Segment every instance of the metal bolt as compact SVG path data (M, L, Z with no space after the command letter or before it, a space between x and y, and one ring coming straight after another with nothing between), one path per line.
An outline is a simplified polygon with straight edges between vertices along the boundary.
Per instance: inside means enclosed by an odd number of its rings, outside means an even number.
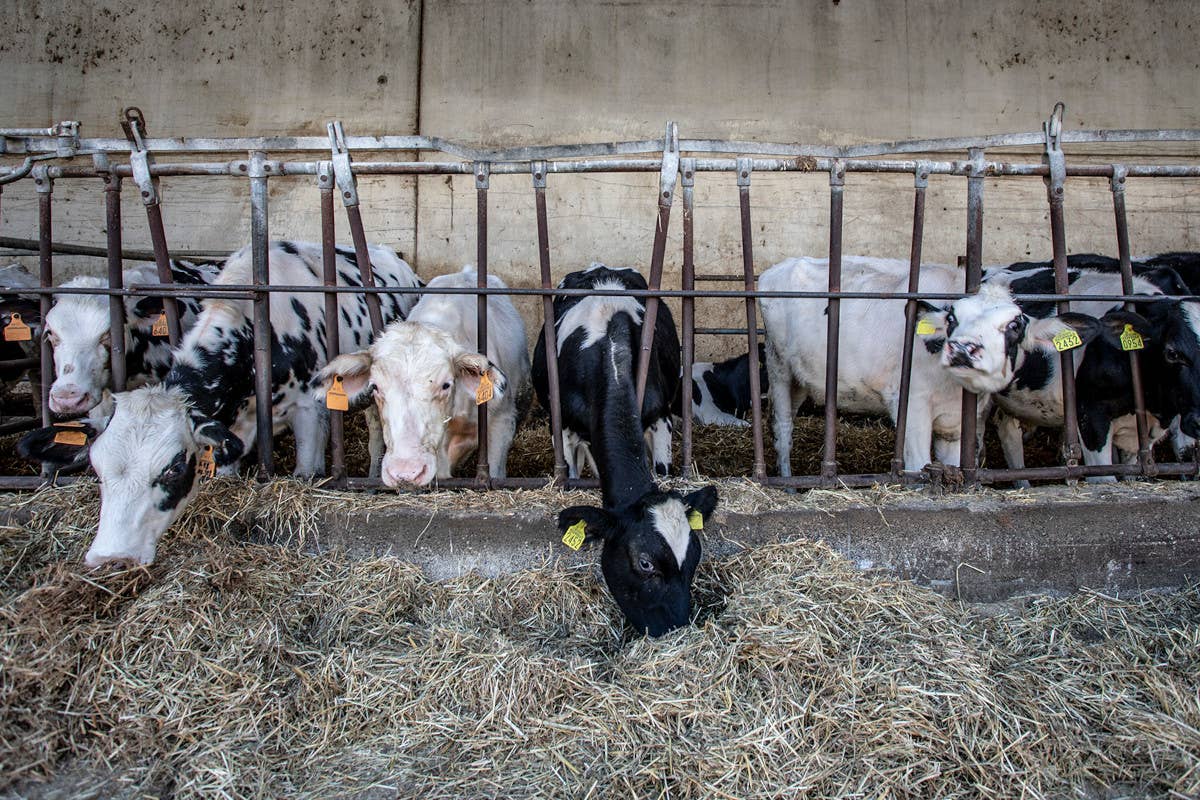
M684 172L685 178L690 179L693 177L693 173L691 171L687 171L685 173Z
M1056 187L1054 192L1058 195L1062 195L1064 190L1063 191L1063 187Z
M541 172L534 172L534 177L540 180L542 176Z
M668 191L664 191L663 193L663 197L665 198L669 198L672 194Z
M149 191L142 191L140 195L144 198L148 198L150 195Z
M746 171L742 171L741 173L741 177L744 178L748 177L748 172Z
M248 171L247 170L247 166L244 164L240 164L239 167L239 171L244 172Z
M349 193L348 191L343 193L343 196L348 199L349 198L352 196L350 192Z
M928 179L929 175L930 174L926 172L922 172L921 174L920 172L920 178L923 179Z

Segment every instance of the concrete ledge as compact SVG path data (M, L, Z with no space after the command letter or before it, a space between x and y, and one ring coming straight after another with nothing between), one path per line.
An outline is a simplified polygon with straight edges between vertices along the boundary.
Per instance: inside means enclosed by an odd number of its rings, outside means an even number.
M797 539L823 539L862 567L913 580L963 600L989 601L1034 591L1066 592L1085 587L1108 592L1178 586L1200 577L1200 487L1192 483L1148 484L1045 488L1022 492L991 491L934 497L915 492L838 492L824 508L816 492L772 504L777 507L751 513L718 511L706 530L706 558L717 558L764 543ZM409 508L327 513L315 549L340 548L355 554L389 553L421 565L433 578L448 578L473 570L485 574L501 574L553 560L565 566L595 564L595 552L574 553L560 544L552 513L542 510L488 512L482 495L478 509L430 512Z

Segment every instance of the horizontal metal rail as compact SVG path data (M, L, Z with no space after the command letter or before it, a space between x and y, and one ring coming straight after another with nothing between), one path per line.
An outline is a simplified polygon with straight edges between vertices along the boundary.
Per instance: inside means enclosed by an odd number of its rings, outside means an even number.
M109 255L106 247L51 242L50 251L54 254L88 256L105 258ZM12 251L26 251L31 254L39 253L40 246L38 240L34 239L0 236L0 248ZM231 253L224 251L187 251L173 250L172 258L187 260L225 260ZM156 258L152 250L122 249L120 256L124 260L153 262Z

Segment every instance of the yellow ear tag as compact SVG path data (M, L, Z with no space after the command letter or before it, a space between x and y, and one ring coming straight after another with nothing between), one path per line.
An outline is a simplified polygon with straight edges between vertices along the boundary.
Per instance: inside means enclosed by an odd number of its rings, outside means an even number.
M1124 331L1120 336L1121 345L1123 350L1127 351L1144 349L1144 343L1143 338L1138 332L1133 329L1132 325L1127 323L1124 327Z
M580 520L567 529L562 538L562 542L571 549L578 551L581 547L585 539L586 521Z
M28 341L32 339L31 331L28 325L23 322L20 313L12 313L10 322L4 327L3 334L4 341Z
M936 329L932 323L925 319L922 319L917 321L915 332L919 335L927 335L935 333Z
M61 430L55 433L54 442L57 444L64 444L74 446L84 446L87 442L87 437L85 433L79 430Z
M157 317L152 326L152 335L156 337L165 337L169 335L169 329L166 315L164 311Z
M1060 352L1066 351L1081 346L1082 341L1078 333L1073 330L1067 330L1061 332L1053 337L1053 343L1056 349Z
M209 478L214 477L216 468L214 454L214 449L212 445L205 445L202 449L198 459L197 473L202 477Z
M703 530L703 516L699 511L691 510L688 514L688 519L691 530L695 531L699 531Z
M348 411L349 406L348 401L348 397L343 387L343 380L342 376L338 375L334 377L333 386L327 391L326 402L327 408L338 411Z
M481 405L491 400L494 394L494 386L487 372L486 371L481 375L479 385L476 392L476 404Z

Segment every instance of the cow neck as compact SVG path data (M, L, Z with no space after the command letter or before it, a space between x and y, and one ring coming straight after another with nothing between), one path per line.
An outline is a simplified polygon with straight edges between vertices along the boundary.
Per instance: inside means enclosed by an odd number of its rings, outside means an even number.
M591 446L600 475L603 503L606 508L617 509L630 507L656 488L647 464L640 413L637 407L633 372L635 365L631 346L636 330L626 313L616 313L610 322L607 336L599 345L602 350L601 375L591 384L592 396Z
M247 336L235 336L230 339L224 337L219 341L206 346L198 343L189 348L189 357L184 361L176 358L164 382L166 386L179 388L196 410L227 425L233 424L238 410L254 393L252 361L252 340Z

